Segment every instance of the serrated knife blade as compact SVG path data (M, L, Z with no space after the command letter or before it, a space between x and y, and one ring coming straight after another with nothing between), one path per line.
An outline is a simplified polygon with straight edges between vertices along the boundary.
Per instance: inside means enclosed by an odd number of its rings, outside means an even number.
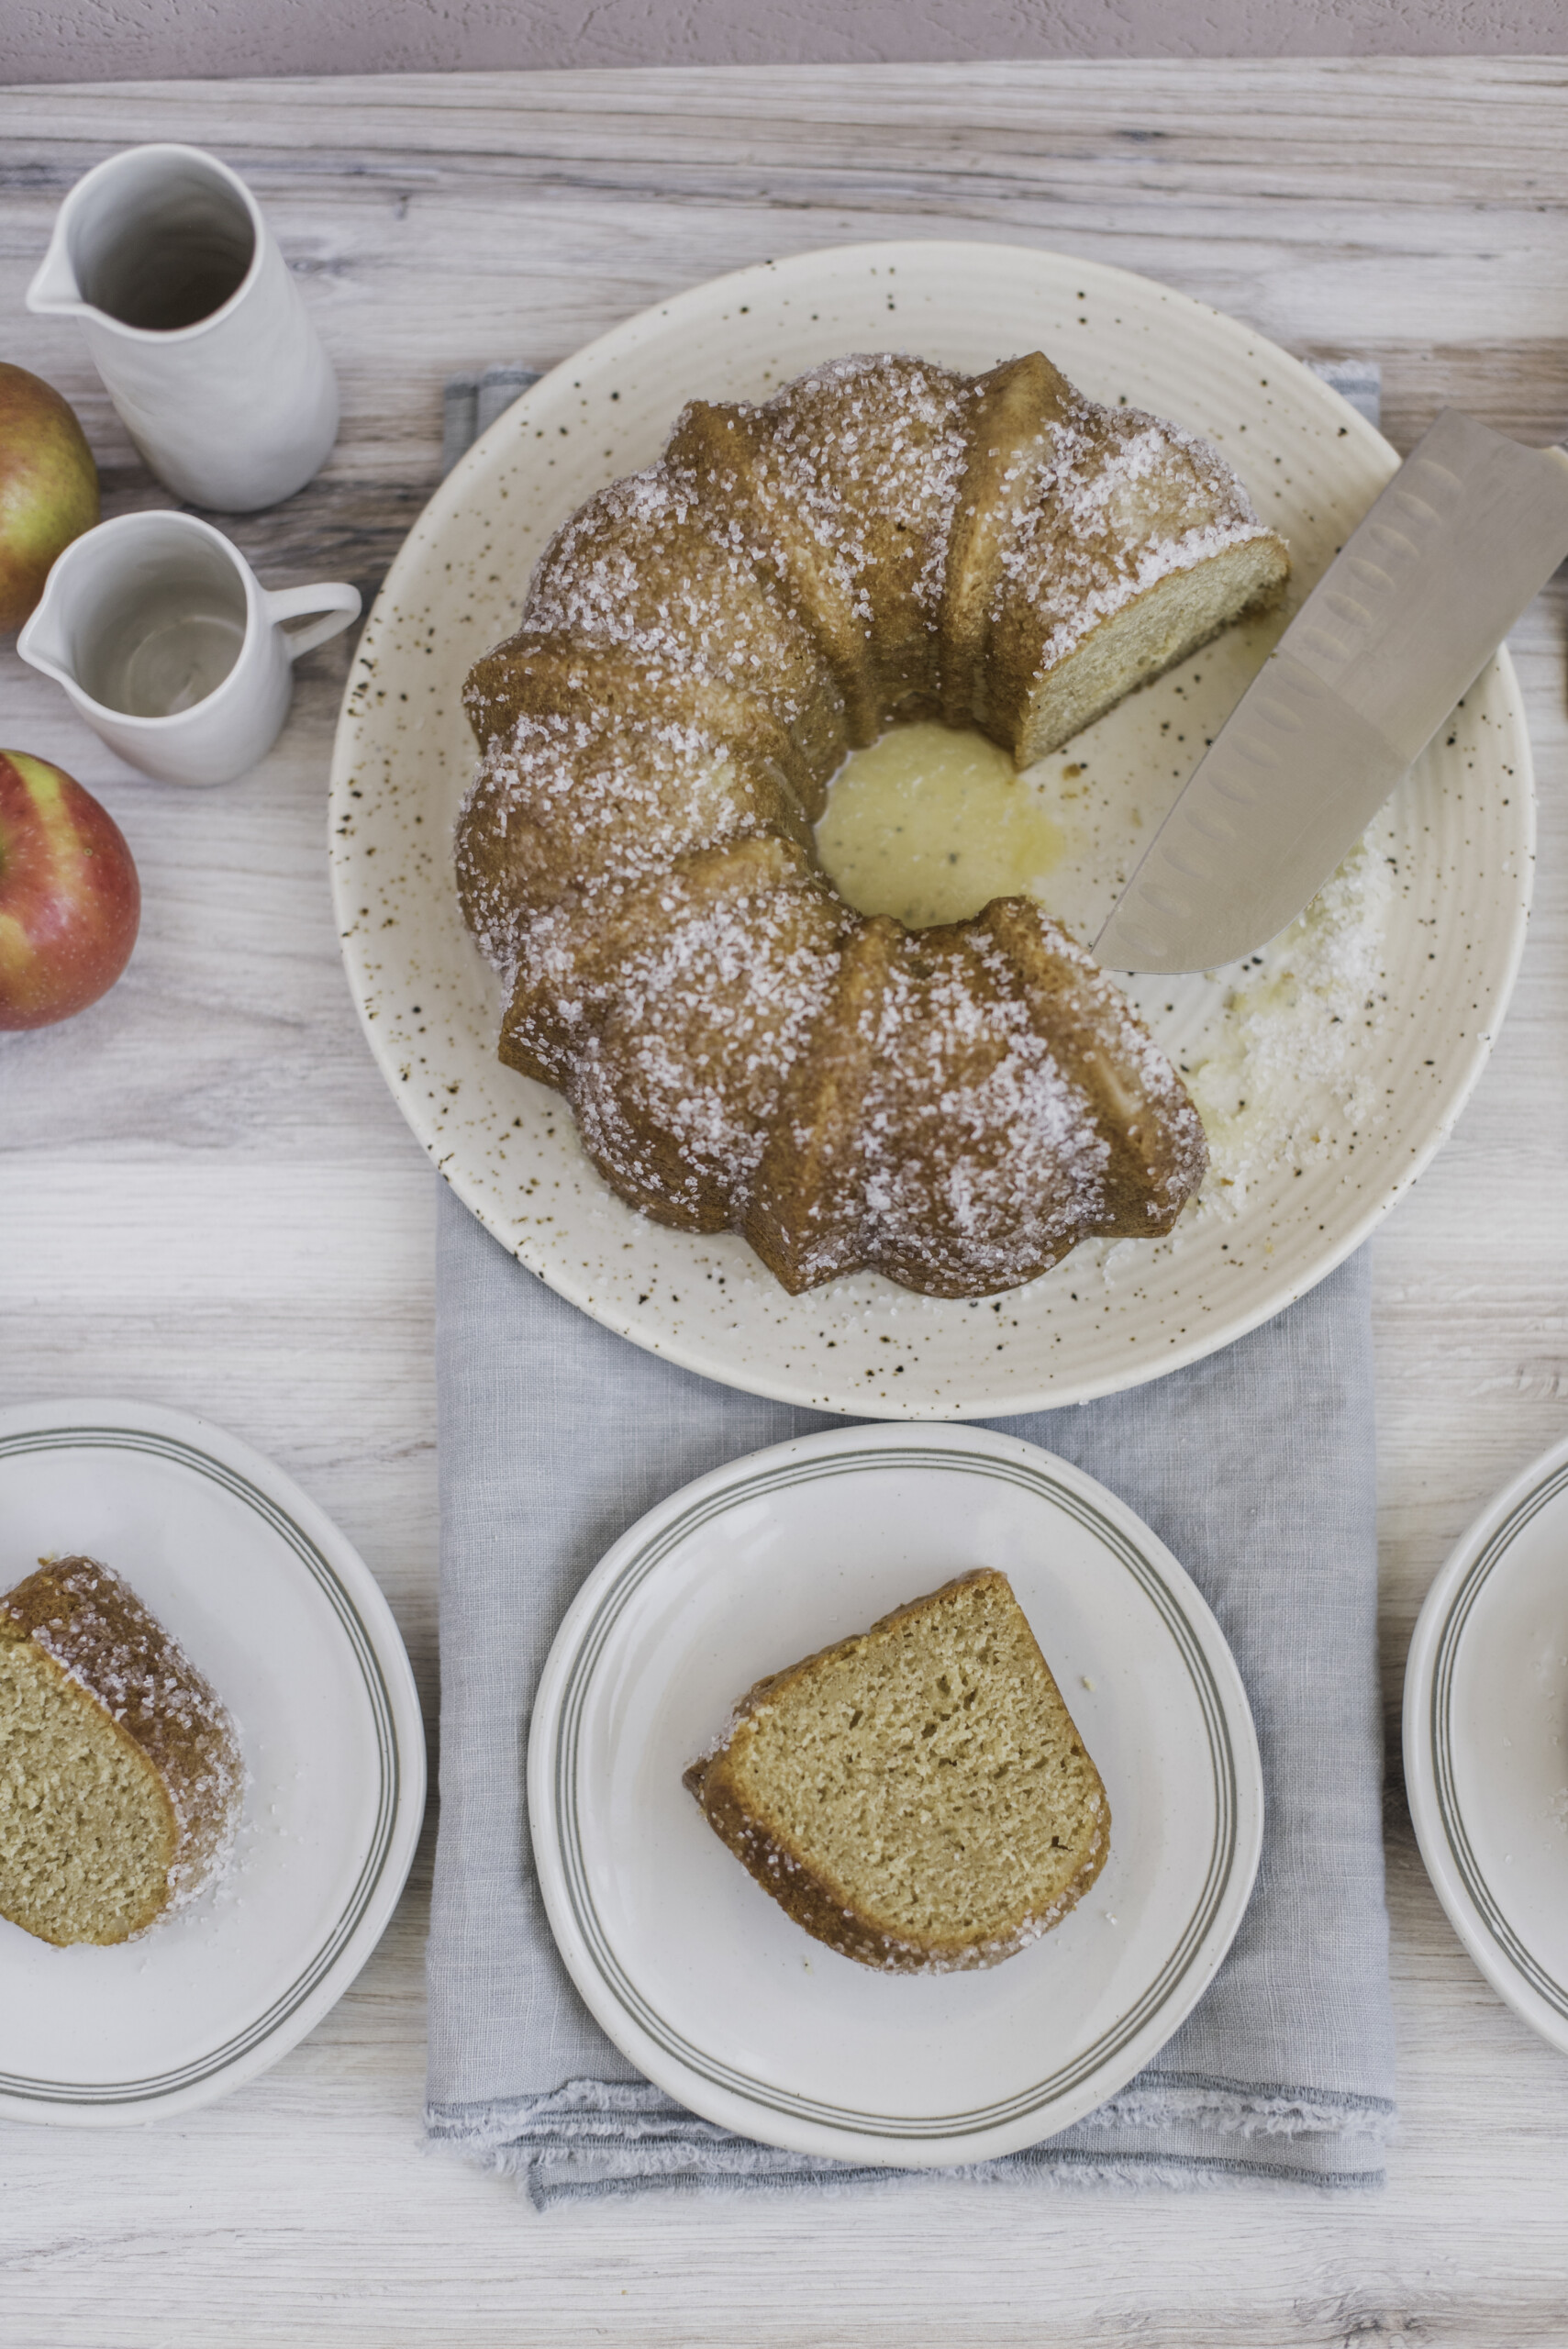
M1568 551L1568 451L1527 448L1456 410L1446 409L1418 444L1319 581L1180 793L1095 941L1095 954L1107 969L1174 974L1217 968L1249 954L1282 931L1328 880Z

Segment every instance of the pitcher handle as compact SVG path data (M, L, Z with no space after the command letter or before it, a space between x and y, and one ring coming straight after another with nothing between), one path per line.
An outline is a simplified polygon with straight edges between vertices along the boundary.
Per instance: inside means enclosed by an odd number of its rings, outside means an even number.
M314 624L295 633L284 632L290 662L342 630L360 615L362 600L357 588L348 583L327 583L263 594L269 620L273 626L304 614L319 613L324 616Z

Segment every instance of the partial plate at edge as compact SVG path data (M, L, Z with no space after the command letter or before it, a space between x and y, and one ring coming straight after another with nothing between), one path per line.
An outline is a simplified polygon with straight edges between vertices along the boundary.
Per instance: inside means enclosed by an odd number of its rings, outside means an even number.
M1412 1640L1405 1684L1403 1730L1406 1778L1414 1825L1427 1871L1459 1937L1493 1988L1543 2038L1568 2054L1568 1442L1531 1464L1482 1514L1452 1552L1427 1595Z
M114 1947L54 1949L0 1919L0 2116L87 2127L161 2120L214 2101L272 2066L328 2013L372 1955L403 1891L424 1813L425 1753L418 1702L406 1654L381 1588L346 1538L286 1475L250 1446L206 1421L138 1402L93 1399L0 1410L0 1588L11 1587L45 1554L86 1552L121 1573L183 1646L234 1713L249 1779L235 1864L228 1878L138 1940Z

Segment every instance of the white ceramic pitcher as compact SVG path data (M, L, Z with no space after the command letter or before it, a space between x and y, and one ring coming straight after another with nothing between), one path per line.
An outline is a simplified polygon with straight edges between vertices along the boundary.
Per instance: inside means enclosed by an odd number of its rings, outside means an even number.
M270 748L288 715L294 659L349 625L361 608L358 590L343 582L268 592L223 534L199 517L156 510L116 518L73 540L52 565L42 599L17 639L20 657L63 686L78 712L117 754L153 777L190 786L228 782L254 766ZM292 635L282 623L311 613L323 616Z
M61 206L48 254L28 290L28 306L37 313L79 317L106 389L147 464L183 499L227 512L247 511L286 497L314 475L333 446L339 421L337 382L288 269L252 195L236 173L202 150L161 143L130 150L99 164L73 187Z

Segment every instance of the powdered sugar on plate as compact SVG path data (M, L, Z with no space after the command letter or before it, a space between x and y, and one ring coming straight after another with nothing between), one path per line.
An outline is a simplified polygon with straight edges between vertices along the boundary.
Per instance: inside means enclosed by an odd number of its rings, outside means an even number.
M1151 1248L1180 1253L1206 1227L1241 1219L1251 1194L1277 1186L1280 1175L1351 1156L1388 1116L1388 930L1397 871L1387 818L1380 818L1295 923L1240 966L1180 982L1185 1002L1151 1007L1147 985L1133 990L1178 1064L1203 1122L1209 1147L1209 1168L1201 1189L1167 1240L1153 1243L1110 1242L1091 1250L1107 1287L1140 1273Z
M1203 1119L1210 1147L1210 1168L1198 1202L1199 1211L1237 1214L1253 1185L1284 1166L1303 1166L1354 1146L1358 1136L1383 1121L1386 1101L1373 1052L1385 1001L1385 920L1392 896L1392 867L1382 826L1363 839L1296 923L1247 963L1226 995L1213 1052L1189 1066L1188 1087Z

